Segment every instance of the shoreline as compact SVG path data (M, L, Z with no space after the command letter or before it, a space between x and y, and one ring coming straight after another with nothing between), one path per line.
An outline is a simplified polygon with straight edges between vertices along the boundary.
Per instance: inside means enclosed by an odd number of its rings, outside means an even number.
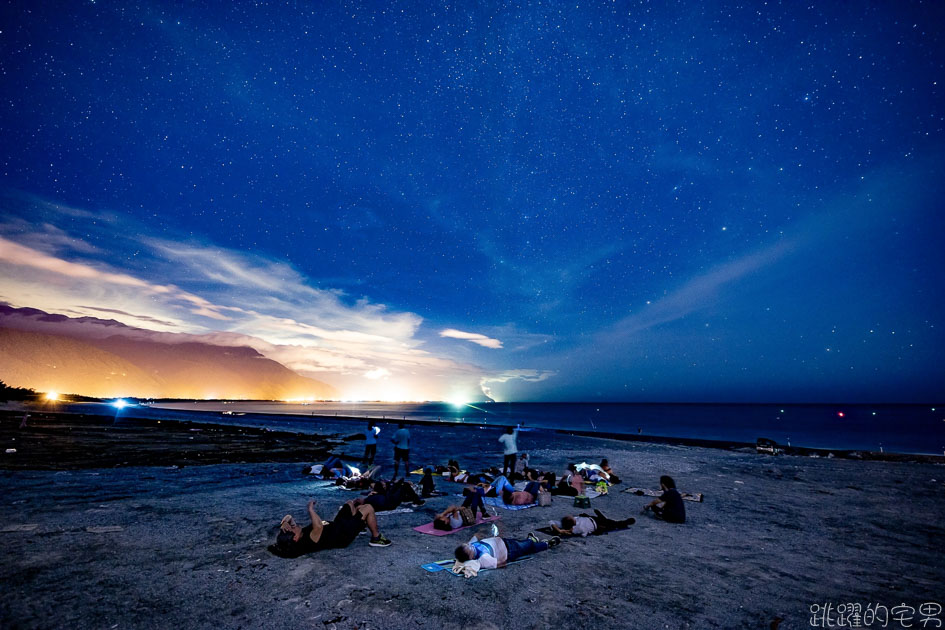
M335 435L221 422L219 411L186 411L208 419L144 418L129 412L118 419L110 415L61 411L29 411L30 419L25 430L17 428L25 411L0 410L0 449L17 448L17 453L0 453L0 469L60 470L81 468L160 465L188 466L227 463L318 461L337 451L348 442L360 443L364 436L359 427L352 427L352 432L343 438ZM633 443L701 448L748 453L756 453L755 443L697 438L644 435L578 430L534 428L534 432L554 436L567 436ZM945 456L926 454L892 453L844 449L826 449L780 445L784 456L869 461L945 464ZM370 420L431 428L499 429L498 425L462 422L343 416L260 413L252 412L257 415L288 419L313 418L350 423L363 423ZM781 456L767 455L774 461Z

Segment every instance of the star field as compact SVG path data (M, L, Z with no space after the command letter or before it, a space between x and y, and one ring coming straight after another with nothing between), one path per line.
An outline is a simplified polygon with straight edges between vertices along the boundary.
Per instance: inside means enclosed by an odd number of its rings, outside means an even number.
M433 372L456 374L465 394L531 400L926 400L941 394L943 334L943 75L942 4L932 2L848 3L706 2L684 5L642 2L412 3L384 7L373 3L243 3L213 6L101 1L58 5L15 2L5 4L0 37L1 235L60 259L183 289L210 302L304 325L290 332L263 334L237 310L216 321L161 300L96 291L97 306L173 321L178 332L258 334L273 344L325 346L323 331L378 334L372 316L410 321L396 343L444 360ZM10 258L4 262L0 301L86 315L85 303ZM406 381L422 378L390 353L360 349L354 363L314 361L299 370L353 382L366 373ZM338 300L332 311L307 306L302 291L268 295L264 288L293 282ZM439 334L445 329L465 331L496 342Z

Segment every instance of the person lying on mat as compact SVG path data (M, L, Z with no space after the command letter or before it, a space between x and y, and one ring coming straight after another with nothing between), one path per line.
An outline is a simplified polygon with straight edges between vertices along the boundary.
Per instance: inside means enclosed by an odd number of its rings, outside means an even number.
M535 481L528 482L523 490L517 491L505 476L500 476L492 483L491 490L486 492L487 496L491 496L493 491L496 497L501 497L504 503L508 505L528 505L536 502L538 495L541 482Z
M481 514L483 519L488 517L483 501L484 492L481 487L463 489L466 498L461 506L450 506L434 518L433 525L436 530L449 531L473 524L475 524L477 509ZM471 519L467 518L470 522L464 520L462 513L463 508L469 508L467 515L471 512Z
M652 511L652 515L658 519L673 523L684 523L686 518L685 513L685 507L681 496L676 487L675 481L669 475L663 475L660 479L660 484L663 491L662 495L643 508L643 512Z
M552 531L561 536L578 536L585 537L591 534L600 535L612 531L623 529L635 523L635 518L629 518L619 521L610 519L603 515L599 510L595 509L595 517L583 513L578 516L566 515L561 520L560 526L552 524Z
M378 481L373 484L371 493L363 499L364 502L374 507L375 511L389 511L395 509L408 500L418 507L424 505L425 501L419 497L410 483L403 480L392 483L387 483L383 481Z
M601 470L608 475L608 480L611 484L615 484L620 483L620 479L614 474L612 469L609 464L608 459L605 458L601 460L600 467Z
M379 532L373 506L363 504L359 499L343 503L332 522L324 522L314 509L315 501L309 501L307 508L312 523L304 528L299 526L290 514L282 518L276 544L268 546L269 551L275 555L286 558L295 558L305 554L327 549L348 547L366 526L371 533L370 546L379 547L390 546L391 542Z
M532 532L525 540L518 540L497 536L480 539L475 536L467 543L457 547L454 552L456 560L462 564L476 559L482 569L492 569L506 566L507 563L512 562L524 556L540 552L556 546L560 543L560 538L554 537L547 541L540 541Z

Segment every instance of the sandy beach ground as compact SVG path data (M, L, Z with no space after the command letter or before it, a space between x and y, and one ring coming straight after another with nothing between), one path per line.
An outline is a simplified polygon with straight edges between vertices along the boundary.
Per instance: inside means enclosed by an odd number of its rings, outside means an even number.
M456 499L434 498L411 513L380 515L380 527L395 544L373 549L363 535L348 549L327 551L292 560L273 557L266 550L286 512L303 521L307 499L316 498L320 514L328 519L343 501L356 496L301 474L306 461L0 471L0 627L5 628L588 628L765 628L781 617L780 628L809 628L812 605L853 603L893 606L945 601L945 563L941 562L945 531L945 467L940 464L863 461L787 456L561 436L553 433L522 432L518 444L536 466L561 471L569 460L595 462L606 456L624 481L592 504L614 519L634 515L639 521L627 531L571 541L524 562L470 579L423 571L420 564L447 558L471 529L446 537L430 537L411 530ZM456 457L470 470L501 463L497 429L452 427L415 430L413 449L420 464ZM649 499L619 492L627 486L657 487L660 474L672 474L683 491L705 493L704 503L687 503L688 523L672 526L638 514ZM556 497L552 507L500 512L504 536L520 537L574 510L569 499ZM361 442L334 444L336 453L360 456ZM391 449L382 439L377 459L390 473ZM439 481L438 488L458 492L461 486Z

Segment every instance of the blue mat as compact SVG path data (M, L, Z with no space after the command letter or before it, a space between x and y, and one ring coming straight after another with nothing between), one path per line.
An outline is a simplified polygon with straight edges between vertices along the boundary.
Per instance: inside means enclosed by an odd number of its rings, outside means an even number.
M494 507L510 510L520 510L538 506L537 502L531 504L519 505L511 505L505 504L501 498L497 497L485 497L483 500L484 504Z
M452 559L447 559L421 565L421 568L429 572L434 573L444 571L457 577L462 577L461 574L455 574L450 570L455 561ZM529 555L517 559L507 564L515 564L519 562L532 559L535 556Z

